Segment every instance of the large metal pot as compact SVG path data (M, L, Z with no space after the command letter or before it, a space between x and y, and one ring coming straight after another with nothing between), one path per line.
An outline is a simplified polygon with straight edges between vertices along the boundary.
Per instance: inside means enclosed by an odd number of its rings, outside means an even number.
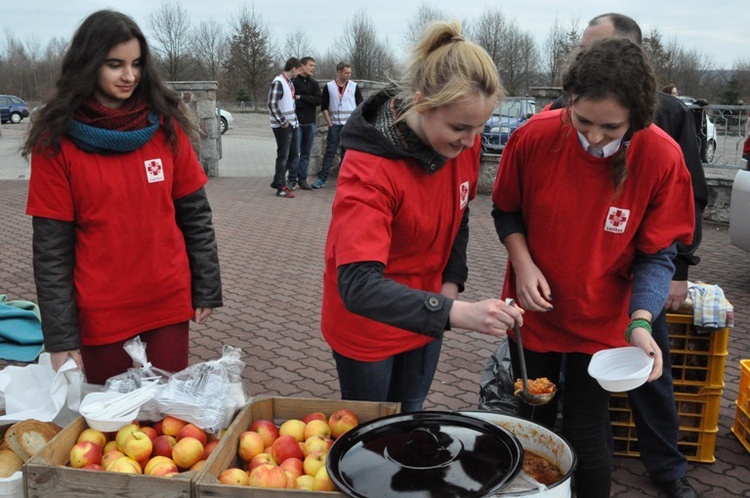
M528 478L522 473L517 476L495 496L501 497L516 496L540 496L552 498L571 498L571 481L576 464L576 456L570 444L560 436L540 425L522 418L489 411L467 411L461 413L487 421L504 428L512 433L520 442L523 448L534 452L544 457L558 467L563 474L563 478L554 484L546 487Z

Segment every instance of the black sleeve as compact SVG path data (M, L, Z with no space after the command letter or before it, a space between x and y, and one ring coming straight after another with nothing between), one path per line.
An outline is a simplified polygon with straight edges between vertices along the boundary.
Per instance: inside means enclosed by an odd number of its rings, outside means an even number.
M440 294L414 289L384 277L384 264L377 262L359 262L338 267L338 290L344 304L348 311L376 321L435 338L441 338L448 323L453 300Z
M204 187L195 192L174 202L176 213L176 221L183 234L185 240L191 272L192 304L194 308L214 308L223 306L219 259L215 232L212 222L212 213Z
M49 352L56 352L74 350L80 348L80 332L74 282L75 250L76 237L75 230L75 223L46 218L32 217L33 233L32 240L34 277L40 311L45 350Z
M357 105L361 104L364 99L361 90L360 85L357 85L355 89L355 101L356 105Z
M504 243L504 239L508 236L514 233L525 233L525 228L522 215L520 212L515 212L511 213L502 211L497 208L493 205L491 216L492 214L495 229L500 241Z
M321 103L321 91L319 86L317 82L313 80L310 80L310 84L311 94L307 95L303 95L299 98L310 107L318 107Z
M467 206L463 215L456 238L452 246L450 255L442 276L443 282L450 282L458 285L459 292L463 292L465 283L468 276L467 255L467 251L469 236L469 206Z
M321 111L326 110L328 110L330 102L330 99L327 85L326 84L323 88L322 92L321 101Z

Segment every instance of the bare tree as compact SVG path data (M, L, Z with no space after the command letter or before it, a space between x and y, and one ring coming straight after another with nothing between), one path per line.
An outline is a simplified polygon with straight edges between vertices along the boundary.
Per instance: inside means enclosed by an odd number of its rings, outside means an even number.
M311 56L313 52L309 35L303 29L298 27L295 31L288 34L284 42L283 49L284 54L288 57L293 57L302 58L307 56Z
M354 77L360 79L379 81L386 81L391 77L395 63L395 58L388 45L378 39L372 22L364 11L359 11L353 18L350 25L346 29L340 44L345 58L351 63Z
M404 45L409 48L416 44L428 24L434 21L447 19L446 15L439 9L428 3L425 2L420 4L416 13L410 20L407 26L407 30L404 36Z
M226 71L230 77L227 82L240 100L250 100L254 102L261 102L266 100L269 85L275 71L275 51L271 37L270 30L254 7L250 11L245 7L240 12L235 21L234 33L231 37L229 44L229 56L225 64Z
M226 59L228 47L227 38L222 25L212 20L207 21L202 21L192 33L191 42L192 50L198 71L202 79L219 81L223 62Z
M179 3L175 0L170 1L164 0L155 12L148 16L147 21L152 33L152 39L156 41L153 45L156 52L160 55L166 78L171 81L179 80L187 68L190 58L191 38L190 34L191 28L188 11Z
M544 56L546 59L543 63L544 68L547 78L547 84L552 85L559 85L563 74L572 56L579 46L582 33L578 27L578 20L571 20L567 29L556 17L553 24L550 28L548 36L544 44Z

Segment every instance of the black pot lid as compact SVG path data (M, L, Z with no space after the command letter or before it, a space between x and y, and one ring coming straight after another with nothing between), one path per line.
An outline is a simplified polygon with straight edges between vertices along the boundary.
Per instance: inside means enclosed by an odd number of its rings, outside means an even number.
M522 447L514 435L502 427L474 417L448 412L426 411L387 416L360 425L336 439L327 457L327 468L331 479L343 493L353 497L407 497L411 498L444 497L483 497L496 493L511 481L521 469L523 456Z

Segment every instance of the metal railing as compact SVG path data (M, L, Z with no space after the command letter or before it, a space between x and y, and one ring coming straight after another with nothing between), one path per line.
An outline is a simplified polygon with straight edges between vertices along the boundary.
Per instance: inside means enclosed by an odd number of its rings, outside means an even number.
M716 153L710 164L717 167L739 168L744 142L750 131L750 125L748 121L748 114L750 110L750 106L744 105L709 105L704 108L714 124L716 131Z

